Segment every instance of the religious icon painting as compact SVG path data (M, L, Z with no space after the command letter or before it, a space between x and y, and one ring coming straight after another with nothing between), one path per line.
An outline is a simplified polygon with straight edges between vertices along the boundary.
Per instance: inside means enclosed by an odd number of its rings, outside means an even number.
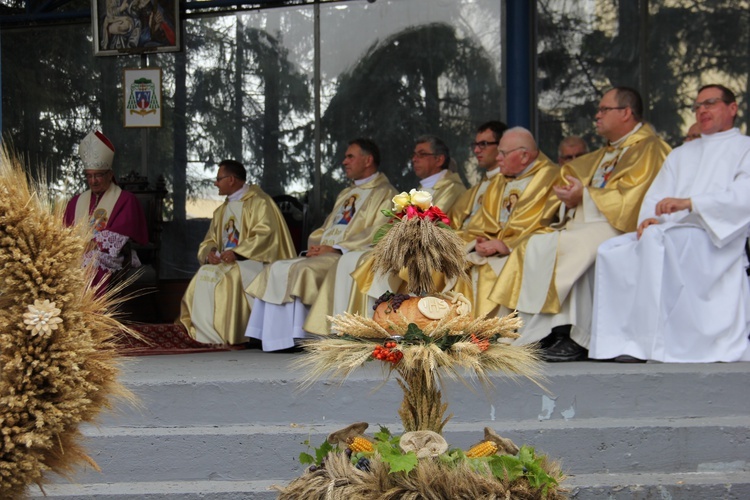
M92 25L94 45L94 54L98 56L135 54L180 51L181 42L179 0L92 0Z
M343 205L340 210L337 224L347 225L355 215L357 208L356 203L357 205L358 194L353 194L347 199Z
M124 100L125 106L124 127L162 127L162 112L161 100L162 96L161 75L161 68L146 68L142 69L124 69Z

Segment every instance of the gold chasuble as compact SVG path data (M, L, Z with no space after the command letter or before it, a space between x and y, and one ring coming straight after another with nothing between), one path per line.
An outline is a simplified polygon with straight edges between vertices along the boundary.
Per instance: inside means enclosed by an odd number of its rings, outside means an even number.
M540 152L538 158L523 172L514 179L499 175L498 179L486 193L480 212L471 219L464 238L467 242L467 262L473 266L470 272L472 284L457 282L455 289L471 299L477 316L491 313L499 305L488 300L488 295L507 259L507 256L482 257L473 252L477 236L500 240L511 249L511 255L522 242L531 235L540 232L546 231L557 210L557 205L549 203L552 187L558 178L559 168Z
M486 176L478 183L461 195L453 205L450 210L445 211L451 222L451 227L459 231L459 235L467 242L474 240L478 236L486 237L483 229L478 222L479 218L474 216L479 214L483 204L485 196L488 191L492 192L496 190L498 183L504 182L503 177L498 168L492 172L488 172ZM499 218L499 212L495 215ZM499 205L495 208L499 209Z
M338 196L333 210L326 220L323 226L314 231L309 238L309 245L334 245L348 251L360 250L370 245L375 232L384 222L381 210L391 208L391 199L397 193L384 174L378 173L370 181L358 186L354 185L343 190ZM326 293L320 287L330 267L335 267L341 255L335 252L309 258L305 257L278 262L266 268L251 284L246 290L252 296L273 304L281 304L292 302L296 296L304 305L312 305L319 293Z
M208 231L198 250L198 261L203 264L190 283L182 300L179 322L185 326L192 337L204 343L240 344L246 341L244 334L251 310L251 300L243 291L262 270L265 263L294 257L295 252L293 242L283 217L274 201L256 185L249 185L246 193L237 201L226 201L215 211ZM208 255L214 247L219 253L230 248L237 256L237 263L213 265L206 263Z
M598 246L605 240L622 233L636 230L639 208L645 194L660 168L671 148L657 136L650 125L644 124L622 140L576 159L561 168L559 184L567 183L566 174L578 178L585 187L581 204L573 209L566 209L564 203L560 208L560 223L555 225L558 230L526 239L513 251L489 295L492 301L509 309L531 314L544 313L557 314L575 282L594 264ZM560 202L552 191L548 205Z
M459 175L454 172L447 172L445 176L441 179L431 188L424 188L420 186L417 190L423 190L429 192L433 197L432 203L446 213L453 205L460 196L467 191Z

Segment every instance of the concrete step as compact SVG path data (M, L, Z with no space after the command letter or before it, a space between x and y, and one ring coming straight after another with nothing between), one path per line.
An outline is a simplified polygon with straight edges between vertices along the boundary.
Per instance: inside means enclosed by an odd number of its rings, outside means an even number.
M569 477L565 483L570 493L570 497L576 500L650 500L654 499L667 500L745 500L750 498L750 471L708 472L662 474L658 473L624 474L588 474Z
M719 470L726 462L744 463L750 455L750 431L747 417L716 417L692 419L594 419L521 423L515 422L449 423L443 434L451 446L466 449L482 439L484 426L491 426L519 445L525 444L562 461L563 468L568 474L659 472L696 472L709 466ZM307 440L318 447L330 433L352 422L331 423L323 425L303 424L157 428L112 428L90 429L85 433L89 438L88 449L97 450L92 456L105 474L87 470L77 477L82 482L121 482L133 478L143 481L195 481L215 479L238 481L264 480L270 477L290 480L303 472L297 459L301 452L308 451L302 443ZM402 432L395 422L385 422L392 432Z
M705 499L718 500L745 500L750 497L750 472L711 472L660 474L593 474L570 476L565 483L570 493L570 497L577 500L650 500L654 499L687 500ZM45 487L46 498L35 488L30 497L36 499L50 498L58 500L76 500L109 498L120 500L146 500L169 499L192 500L270 500L276 498L276 493L268 488L275 484L284 486L285 482L267 481L208 481L94 483L96 484L53 484Z
M383 385L382 364L374 362L356 372L344 383L337 381L320 381L306 391L299 391L300 374L291 366L303 354L270 354L257 351L230 352L136 358L126 365L123 379L142 399L142 409L120 407L120 414L105 416L103 424L134 426L227 425L255 423L300 422L322 423L333 418L339 421L358 421L365 418L371 423L392 421L403 395L393 379ZM496 377L495 387L487 394L480 388L470 389L458 382L448 380L442 393L456 419L465 422L493 420L523 421L556 419L601 418L709 417L747 414L746 400L736 397L750 385L750 363L700 364L668 364L652 363L632 365L612 363L583 362L545 365L547 392L527 380Z
M320 381L303 393L299 389L300 374L291 368L302 354L268 354L253 350L218 353L144 357L127 360L122 379L141 399L140 409L119 405L117 413L104 416L99 427L85 427L86 446L104 472L84 470L76 476L77 486L54 476L45 491L51 498L199 498L203 499L276 498L267 488L271 484L285 484L303 472L297 459L307 439L317 447L329 433L356 421L369 421L373 433L380 424L401 433L397 410L403 394L393 380L382 385L381 365L374 362L345 381ZM452 446L466 448L480 439L485 425L520 444L526 444L561 460L573 498L750 498L746 493L750 487L750 420L747 416L746 389L750 383L750 363L695 365L647 364L631 365L585 362L545 365L547 393L527 380L510 381L497 376L495 388L486 394L480 389L473 391L456 382L446 382L443 393L454 417L446 427L445 437Z
M271 481L207 481L174 481L140 482L97 483L85 484L52 484L44 486L44 494L36 487L32 488L31 495L32 499L81 500L87 499L148 500L166 499L195 500L271 500L276 498L277 493L269 488L273 485L282 483Z

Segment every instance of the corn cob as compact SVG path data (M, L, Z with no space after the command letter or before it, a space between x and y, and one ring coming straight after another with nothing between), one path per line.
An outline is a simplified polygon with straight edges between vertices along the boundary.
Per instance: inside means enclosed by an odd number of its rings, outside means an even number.
M373 452L374 448L373 444L367 439L361 436L355 436L347 439L347 444L352 453L365 452Z
M466 458L473 458L488 457L495 454L498 450L498 446L494 442L490 441L482 441L468 450L466 453Z

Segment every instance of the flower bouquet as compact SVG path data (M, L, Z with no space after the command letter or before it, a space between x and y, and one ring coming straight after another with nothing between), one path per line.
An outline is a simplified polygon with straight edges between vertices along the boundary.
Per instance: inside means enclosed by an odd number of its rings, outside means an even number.
M409 270L409 290L418 296L386 292L377 302L373 319L346 313L331 318L334 335L305 343L306 353L296 365L307 373L302 382L305 387L326 376L344 379L367 362L381 362L386 377L394 375L405 396L398 411L405 433L397 437L384 427L371 438L363 435L369 424L358 423L331 434L323 445L315 449L315 457L303 452L300 461L311 465L303 475L281 490L280 499L351 498L366 499L489 498L560 499L564 492L559 486L562 476L558 466L527 447L519 448L487 427L483 439L466 451L450 447L441 434L452 415L445 416L449 405L442 400L441 388L445 378L469 383L466 374L487 387L492 386L492 374L498 372L511 376L524 376L539 384L541 376L534 348L511 344L521 323L517 316L472 318L470 303L459 293L435 293L431 271L443 272L447 277L461 277L464 269L463 241L449 228L449 219L432 203L429 193L414 190L394 197L394 210L383 212L390 220L376 235L375 262L380 271L393 272L405 267Z
M375 247L374 254L373 271L383 273L398 272L405 268L408 274L407 286L409 292L419 295L424 295L437 292L432 273L442 273L447 280L468 278L465 271L464 242L449 226L451 220L436 206L432 205L432 195L424 191L411 190L410 193L403 192L393 198L394 210L384 210L383 214L390 219L377 231L374 238Z

